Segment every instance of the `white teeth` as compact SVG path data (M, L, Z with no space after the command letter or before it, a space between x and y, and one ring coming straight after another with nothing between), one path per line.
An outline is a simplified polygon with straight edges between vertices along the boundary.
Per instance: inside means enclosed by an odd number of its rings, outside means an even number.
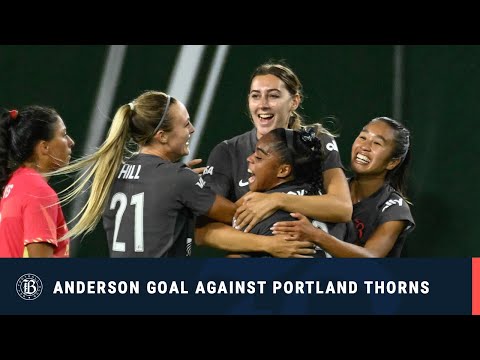
M258 116L263 119L267 119L268 118L273 117L273 114L259 114Z
M254 173L249 169L247 169L247 172L251 174Z
M364 163L369 163L370 161L370 159L364 155L360 154L357 154L356 159Z

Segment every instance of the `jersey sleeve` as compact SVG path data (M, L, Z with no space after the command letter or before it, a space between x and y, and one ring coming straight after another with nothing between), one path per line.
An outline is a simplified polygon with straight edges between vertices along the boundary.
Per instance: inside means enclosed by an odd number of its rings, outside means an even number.
M322 167L322 172L334 168L343 168L343 166L337 144L334 138L326 134L322 134L320 137L321 143L322 141L322 146L325 156Z
M179 200L184 206L188 208L197 216L206 214L212 206L216 197L215 193L206 183L204 179L187 167L181 167L178 171L178 194Z
M28 200L26 201L23 215L24 237L24 245L42 242L49 243L55 246L58 246L57 227L59 212L58 197L53 189L48 186L41 186L35 188L28 196Z
M378 225L391 221L406 221L408 226L404 229L404 233L408 233L412 231L415 227L415 223L408 204L399 194L393 192L389 197L385 203L381 205L379 209L380 213L378 223Z
M223 196L228 197L232 189L233 180L232 167L232 159L229 151L228 150L228 145L224 142L217 144L210 154L207 162L207 166L203 173L202 178L215 193Z

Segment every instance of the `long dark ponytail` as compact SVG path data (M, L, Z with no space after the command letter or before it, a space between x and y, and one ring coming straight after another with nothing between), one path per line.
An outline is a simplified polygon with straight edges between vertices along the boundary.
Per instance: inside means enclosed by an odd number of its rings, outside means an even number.
M395 133L395 147L392 155L392 159L400 159L400 163L392 170L387 172L386 179L394 189L398 191L403 197L407 198L407 186L408 170L411 159L411 152L410 131L401 123L393 119L386 117L378 117L370 121L382 121L391 127Z

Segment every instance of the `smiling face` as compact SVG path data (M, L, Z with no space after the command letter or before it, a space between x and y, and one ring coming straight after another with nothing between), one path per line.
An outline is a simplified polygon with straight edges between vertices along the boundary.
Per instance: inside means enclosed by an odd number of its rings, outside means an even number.
M279 78L270 74L268 75L260 75L253 78L248 99L250 113L257 130L257 136L259 139L264 135L270 131L277 128L287 128L291 112L297 109L300 99L299 95L291 95L288 91L283 81Z
M189 142L191 134L196 130L191 123L189 114L185 106L179 101L177 102L171 105L169 110L170 114L169 115L172 119L172 130L164 133L166 147L165 151L166 155L170 161L177 161L182 157L189 154Z
M252 191L257 191L261 192L269 190L280 184L290 180L291 166L286 164L281 164L279 157L272 149L270 145L273 137L269 134L260 139L257 144L256 151L247 158L248 166L248 171L252 176L248 179L249 183L249 189Z
M355 140L352 146L351 157L351 169L358 175L366 175L381 176L385 177L388 171L394 169L399 163L401 159L391 159L395 146L395 130L391 128L388 124L380 120L374 120L366 125Z
M44 166L50 171L52 171L60 168L68 164L71 158L72 148L75 144L72 138L67 134L67 130L63 121L61 117L59 117L55 125L54 135L52 139L45 142L46 148L46 157L44 157L48 163Z

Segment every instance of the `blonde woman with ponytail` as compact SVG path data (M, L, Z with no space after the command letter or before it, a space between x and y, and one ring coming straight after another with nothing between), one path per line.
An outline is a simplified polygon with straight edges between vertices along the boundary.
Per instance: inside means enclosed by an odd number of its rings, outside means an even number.
M180 101L162 92L146 91L131 102L119 107L114 117L106 139L96 152L75 161L71 164L51 174L58 175L81 171L80 175L74 183L63 192L62 201L68 202L88 190L88 200L76 217L77 222L66 235L73 237L92 231L102 217L111 257L181 257L190 255L195 229L194 223L196 215L206 215L216 221L230 224L236 208L234 204L210 190L199 175L178 160L189 153L189 140L195 129L191 123L188 111Z

